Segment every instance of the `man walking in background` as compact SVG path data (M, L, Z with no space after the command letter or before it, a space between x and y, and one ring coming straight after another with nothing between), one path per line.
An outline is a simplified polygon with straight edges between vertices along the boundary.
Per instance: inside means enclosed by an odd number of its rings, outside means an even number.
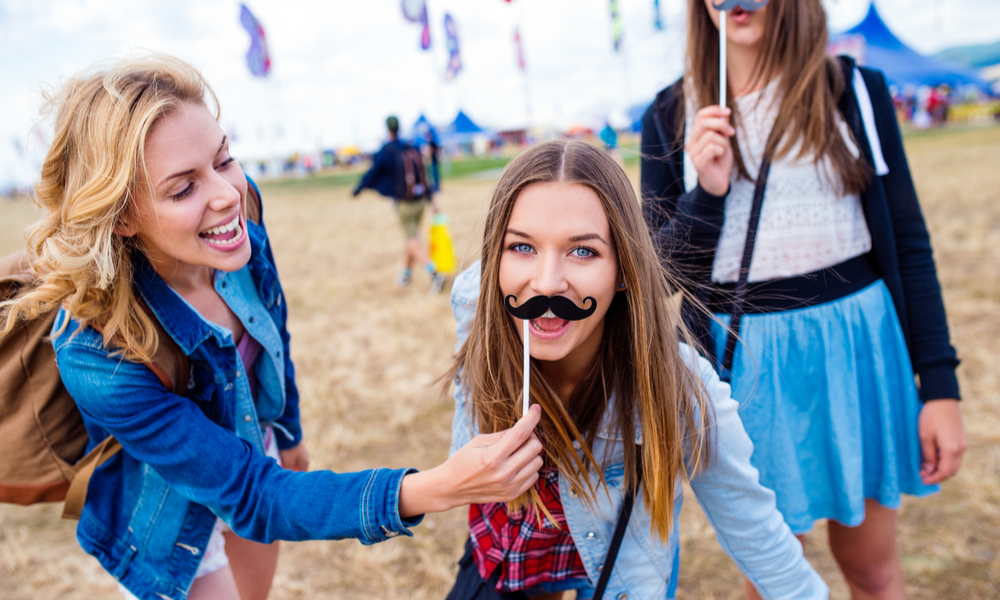
M398 136L399 123L395 116L389 116L386 122L390 140L374 155L372 168L364 175L352 194L357 197L365 187L372 189L384 196L392 198L406 238L403 270L396 276L396 283L402 287L408 286L412 279L412 269L420 264L431 277L431 289L435 294L441 291L446 277L437 271L436 265L430 260L425 245L420 238L420 223L426 205L430 204L433 210L437 212L432 196L431 188L420 152L409 144L400 140Z

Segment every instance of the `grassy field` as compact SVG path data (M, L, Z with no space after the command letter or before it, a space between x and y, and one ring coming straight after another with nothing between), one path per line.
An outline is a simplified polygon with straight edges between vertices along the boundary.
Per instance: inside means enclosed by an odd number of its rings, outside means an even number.
M370 192L353 201L346 187L276 185L263 187L267 222L290 305L293 358L296 362L306 438L315 467L346 471L378 466L429 468L446 458L452 409L450 398L441 394L434 380L447 368L455 339L447 295L430 296L428 279L417 277L411 289L401 290L391 284L402 254L402 237L389 204ZM1000 170L996 166L1000 128L907 138L907 150L933 240L955 344L963 361L960 371L969 448L962 471L933 498L903 501L899 540L911 598L1000 598L1000 374L995 362L1000 353L1000 282L995 261L1000 257ZM355 541L297 543L284 545L272 599L300 598L443 598L452 581L465 533L464 509L427 518L412 537L365 548ZM72 523L59 521L57 506L18 507L0 505L0 598L7 600L118 599L115 582L75 542ZM738 570L722 552L697 504L689 499L681 519L682 557L679 597L686 599L742 598ZM464 265L475 260L491 181L449 181L439 201L452 220L452 230ZM29 202L0 202L0 256L22 244L21 231L37 214ZM820 524L808 538L807 555L831 586L834 599L848 596L825 543L825 527ZM627 161L630 177L639 176L634 161Z

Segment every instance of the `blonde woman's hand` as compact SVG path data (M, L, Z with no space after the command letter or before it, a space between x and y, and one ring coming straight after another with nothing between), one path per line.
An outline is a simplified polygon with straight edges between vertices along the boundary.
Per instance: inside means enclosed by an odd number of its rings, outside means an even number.
M690 155L698 175L698 182L705 191L716 196L725 196L729 189L730 175L735 160L729 138L735 134L735 130L730 124L731 109L713 105L702 109L697 112L685 149Z
M282 467L289 470L304 472L308 470L310 460L308 451L304 443L300 443L296 446L286 450L279 450Z
M529 489L538 478L538 471L543 463L541 456L542 445L533 431L540 419L541 411L537 404L510 429L502 432L476 436L441 465L430 470L405 476L400 490L399 513L403 519L432 512L440 512L471 503L504 502L515 499Z

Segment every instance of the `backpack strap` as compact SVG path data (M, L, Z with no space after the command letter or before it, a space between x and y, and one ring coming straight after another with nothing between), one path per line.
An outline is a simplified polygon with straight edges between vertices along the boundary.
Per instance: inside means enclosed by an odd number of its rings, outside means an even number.
M76 473L67 491L61 518L72 520L79 520L86 498L90 480L95 470L116 455L121 449L121 445L113 436L109 436L90 452L75 465Z
M845 86L844 94L838 104L838 109L852 131L858 146L865 144L866 139L872 166L875 170L877 176L883 176L889 173L889 168L884 158L875 119L873 103L862 73L853 58L846 56L840 56L836 58L840 66ZM852 96L856 102L857 114L851 114L850 100ZM863 149L859 147L859 151L864 155ZM859 134L864 130L864 136Z
M869 142L869 147L877 176L883 176L889 173L889 168L884 157L875 121L874 110L869 92L859 68L854 65L851 81L857 101L864 129Z
M151 318L159 339L159 344L151 362L142 363L155 374L165 389L182 396L186 393L190 375L188 358L165 330L145 301L140 298L138 303L141 309ZM85 502L90 481L95 470L112 458L123 448L113 436L108 436L96 447L84 456L74 467L76 472L67 492L62 515L64 519L79 520ZM95 329L102 331L98 325L94 324Z

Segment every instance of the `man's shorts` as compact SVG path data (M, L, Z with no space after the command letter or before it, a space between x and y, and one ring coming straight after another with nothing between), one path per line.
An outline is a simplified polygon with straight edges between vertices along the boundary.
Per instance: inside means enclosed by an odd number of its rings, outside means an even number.
M413 201L405 201L397 200L395 203L400 222L404 230L407 239L418 237L421 220L427 202L423 200Z

